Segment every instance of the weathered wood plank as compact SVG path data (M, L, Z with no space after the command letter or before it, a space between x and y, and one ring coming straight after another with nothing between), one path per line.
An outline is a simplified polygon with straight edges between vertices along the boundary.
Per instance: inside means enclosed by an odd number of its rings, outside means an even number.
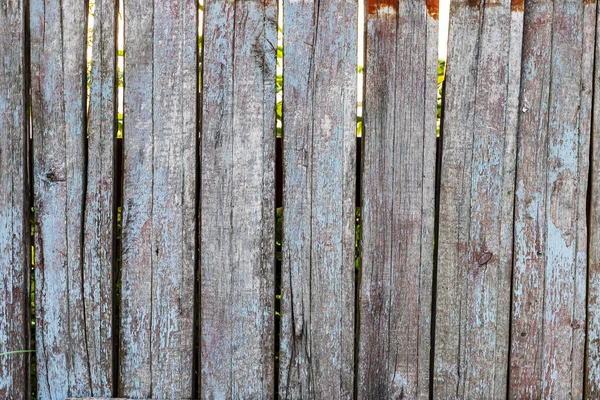
M200 393L202 398L274 398L274 331L275 169L275 95L277 28L277 1L235 1L214 0L205 2L204 50L203 63L201 224L201 382Z
M90 81L89 108L87 138L87 177L84 219L83 285L85 305L85 324L90 373L91 395L109 397L113 395L113 340L115 336L113 329L113 288L114 246L116 230L114 189L115 181L115 143L117 131L116 118L116 26L118 7L116 0L95 0L92 46L92 63Z
M0 4L0 52L2 59L0 70L0 353L28 349L30 322L29 313L30 244L29 217L28 140L25 78L25 1L13 1ZM30 353L0 356L0 398L25 399L29 398L29 365Z
M358 398L429 398L429 381L434 209L437 72L437 4L432 2L384 2L370 1L367 5L367 33L366 40L363 172L361 242L362 267L360 311L360 343L358 366Z
M33 127L35 234L36 316L36 336L38 387L38 397L42 399L62 399L70 395L90 395L92 388L88 340L86 336L86 304L83 261L83 230L84 214L86 123L86 75L87 3L75 0L51 1L31 0L31 13L32 123Z
M194 283L196 255L195 246L196 149L197 43L197 4L194 0L155 1L151 7L143 0L131 0L125 8L125 27L124 162L121 305L121 357L119 395L130 397L191 397L193 390Z
M510 297L512 258L512 248L517 100L515 92L518 87L520 69L521 11L506 0L490 2L456 1L451 4L448 61L446 74L439 221L436 319L433 382L433 398L504 398L507 390L507 367L509 351Z
M351 398L353 393L354 370L354 277L356 129L356 68L357 2L343 0L328 0L317 2L284 1L284 99L283 109L284 131L284 196L282 286L282 316L279 395L283 398Z
M593 111L593 120L591 144L591 170L589 191L590 189L589 228L588 280L587 285L588 290L587 301L587 353L585 377L585 398L595 398L600 397L600 106L600 68L596 67L593 72L594 76ZM599 32L593 32L596 36L595 55L600 57L600 42L598 38Z
M509 397L581 398L583 394L583 359L584 353L586 252L587 246L585 202L588 176L591 104L593 36L591 32L595 24L595 5L576 1L553 2L542 1L525 3L523 54L523 70L520 107L518 168L516 184L514 293Z

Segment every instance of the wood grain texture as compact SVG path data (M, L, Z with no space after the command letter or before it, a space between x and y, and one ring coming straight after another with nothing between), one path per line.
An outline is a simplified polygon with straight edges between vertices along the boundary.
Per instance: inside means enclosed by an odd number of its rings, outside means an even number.
M517 92L520 71L521 11L511 12L511 1L502 0L490 2L455 1L451 3L449 44L445 88L439 222L436 320L433 377L433 398L505 398L507 390L507 366L509 353L510 294L516 141Z
M35 235L36 321L36 345L38 398L52 400L92 394L92 377L86 323L86 305L91 307L84 288L83 235L86 169L86 71L87 3L73 0L53 1L31 0L31 29L32 117L33 128Z
M195 249L196 149L197 44L197 4L194 0L158 1L150 3L140 0L131 0L125 7L124 165L121 291L121 352L119 396L143 398L152 397L166 398L191 397L193 390L194 286L196 253Z
M593 120L591 144L591 170L589 192L590 198L588 220L589 231L588 276L587 286L588 290L587 301L587 351L585 385L585 398L600 398L600 106L600 69L597 65L593 72L594 76L593 111ZM599 32L593 32L596 36L595 53L597 58L600 54L600 42L598 38Z
M280 372L279 394L283 398L351 398L353 393L354 370L354 277L356 130L356 69L357 3L351 0L297 1L284 2L284 98L283 109L284 131L284 194Z
M31 252L30 247L28 167L28 142L26 93L25 84L26 77L25 54L25 1L11 1L0 4L0 52L2 59L0 66L0 320L0 353L28 349L30 324L29 303ZM29 353L0 356L0 398L23 399L29 398Z
M205 3L203 71L201 195L201 363L200 392L201 398L274 398L274 349L275 177L275 99L277 24L277 1L242 1L210 0Z
M118 4L115 0L95 0L89 101L87 133L87 179L84 215L83 284L85 303L85 324L92 396L109 397L113 395L113 314L113 282L114 250L116 219L114 191L115 179L115 143L117 131L116 120L116 23Z
M589 155L593 49L594 49L595 4L572 1L559 2L542 1L525 3L522 78L515 208L515 262L513 282L513 311L509 397L514 398L583 398L583 370L585 315L587 238L585 201L587 188Z
M437 21L429 12L426 2L377 3L368 5L366 42L364 131L361 242L360 339L358 361L358 396L365 399L386 398L429 398L429 380L433 250L437 76Z

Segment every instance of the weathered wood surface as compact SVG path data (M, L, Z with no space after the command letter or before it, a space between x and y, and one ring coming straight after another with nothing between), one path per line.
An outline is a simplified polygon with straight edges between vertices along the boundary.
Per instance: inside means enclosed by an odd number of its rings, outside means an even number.
M29 309L30 236L29 223L28 148L27 111L26 98L25 31L25 4L22 0L0 4L0 52L2 59L0 70L0 353L28 349L30 324ZM29 398L29 353L0 356L0 398L25 399Z
M273 0L264 2L212 0L205 3L202 106L201 167L202 174L201 193L201 356L200 394L202 398L272 398L274 394L274 341L275 185L275 95L277 28L277 3Z
M514 182L516 154L516 110L518 105L515 93L518 87L520 68L520 10L507 0L492 2L456 1L451 3L448 61L446 74L443 125L443 150L441 172L437 277L437 293L433 379L433 398L504 398L507 390L507 366L509 354L510 292L511 285Z
M129 397L191 397L193 392L194 284L196 253L196 141L197 51L197 4L194 0L156 1L150 7L146 1L132 0L125 6L125 57L123 201L121 309L121 355L119 395Z
M518 168L516 182L515 241L513 289L513 314L509 396L515 398L582 398L584 345L586 321L586 196L589 158L591 99L595 17L595 4L575 1L553 2L525 2L523 53L523 70L520 107Z
M83 234L86 170L86 70L87 6L85 2L71 0L55 1L31 0L31 27L32 121L33 128L35 233L36 333L38 399L62 399L70 395L92 395L92 377L86 323L86 306L93 308L93 298L86 298L84 264Z
M279 394L283 398L351 398L353 393L355 323L354 312L354 277L356 130L356 68L357 2L343 0L328 0L317 2L284 1L284 100L283 109L284 129L284 198L282 284L282 315Z
M115 143L117 131L116 118L116 27L118 7L116 0L95 0L93 12L92 63L90 80L87 131L87 176L84 215L83 285L85 304L85 324L90 373L91 395L109 397L113 394L113 342L116 337L113 327L113 307L114 285L113 272L115 257L116 212L115 208L116 200L114 195L115 179Z
M589 239L587 297L588 318L587 325L587 351L585 385L585 398L600 398L600 106L600 68L595 67L594 73L593 114L593 121L591 143L591 170L589 191L590 199L588 219L589 233ZM595 56L600 57L600 41L598 37L600 32L595 32L596 37Z
M370 1L367 5L367 17L363 151L362 221L361 226L360 338L358 360L358 397L367 399L382 398L429 398L431 307L432 292L435 164L437 72L437 2L384 2Z

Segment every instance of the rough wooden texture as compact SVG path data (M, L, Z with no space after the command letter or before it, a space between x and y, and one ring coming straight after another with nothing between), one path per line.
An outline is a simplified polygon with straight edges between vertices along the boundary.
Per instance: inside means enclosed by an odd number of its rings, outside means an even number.
M202 398L274 398L274 339L275 185L275 96L277 25L277 1L240 1L210 0L205 3L202 122L201 245L201 363L200 394Z
M365 399L386 398L429 398L429 381L434 211L437 74L437 14L429 10L425 2L371 2L367 3L367 32L366 41L364 130L361 243L360 337L358 361L358 396Z
M354 366L354 277L356 130L356 68L357 2L350 0L324 0L319 2L286 0L284 4L284 101L283 108L284 130L284 201L281 323L280 380L279 394L283 398L321 398L336 399L353 397Z
M591 144L591 179L589 188L590 194L590 199L588 219L589 229L588 281L587 285L588 291L587 306L588 310L587 333L587 350L585 392L585 398L600 398L600 105L600 69L598 65L593 72L594 76L593 111L593 120ZM596 38L595 53L596 57L600 57L600 42L598 38L599 32L595 32Z
M73 0L31 0L31 49L34 174L36 311L36 343L38 399L59 400L71 395L91 395L93 385L86 324L86 305L92 307L84 286L83 237L86 160L86 73L87 3Z
M29 227L29 209L27 123L28 112L26 107L25 84L25 3L20 0L0 3L0 52L2 59L0 66L0 353L28 349L30 324L29 311L30 232ZM0 398L23 399L29 398L29 353L4 356L0 356Z
M125 6L125 25L124 162L121 305L121 357L118 395L128 397L155 397L164 398L191 397L193 390L194 284L196 253L195 249L196 155L197 37L197 4L194 0L156 1L131 0Z
M509 353L510 295L511 288L513 211L516 147L517 91L520 71L521 11L511 12L511 1L478 2L458 0L451 3L449 45L445 89L439 221L436 321L433 375L433 398L505 398L507 389L507 366Z
M114 0L95 0L89 101L87 161L87 179L85 204L83 268L87 348L90 372L91 394L95 396L111 397L113 390L113 302L113 281L114 247L116 219L114 192L115 176L115 143L117 131L116 120L116 20L119 4Z
M513 398L582 398L586 297L586 195L588 176L593 52L594 46L595 4L576 1L553 2L540 1L525 3L522 82L520 107L518 168L516 182L515 241L513 289L513 313L509 396Z

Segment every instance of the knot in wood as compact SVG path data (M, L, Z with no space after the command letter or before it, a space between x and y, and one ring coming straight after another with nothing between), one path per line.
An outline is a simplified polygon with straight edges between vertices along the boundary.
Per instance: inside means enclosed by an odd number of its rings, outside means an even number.
M493 255L491 252L484 252L483 255L482 253L478 259L478 262L479 266L482 266L487 264L491 259Z

